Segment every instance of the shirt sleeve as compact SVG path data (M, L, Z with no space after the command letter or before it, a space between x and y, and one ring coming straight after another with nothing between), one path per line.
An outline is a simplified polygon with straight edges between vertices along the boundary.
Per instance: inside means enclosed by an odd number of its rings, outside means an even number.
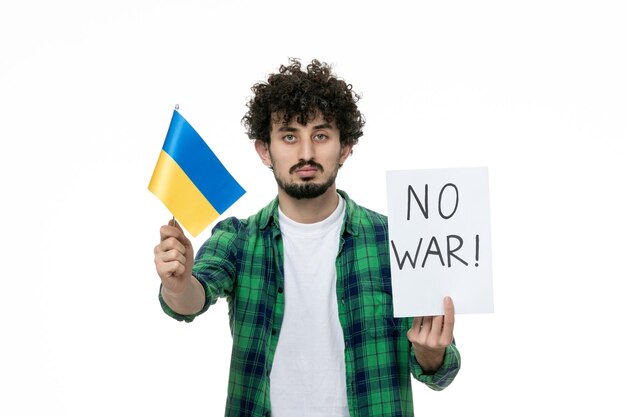
M417 380L425 384L430 388L437 391L442 390L451 384L460 369L461 363L460 354L454 342L446 348L443 362L439 369L434 373L425 373L417 361L412 346L410 349L410 360L411 372Z
M175 312L167 305L159 290L159 302L164 312L169 316L179 321L191 322L199 315L203 313L221 297L229 297L232 293L235 284L236 270L238 262L238 251L237 247L240 241L239 235L242 229L242 223L237 218L229 218L215 225L211 236L202 246L196 255L192 274L203 286L205 293L205 303L203 307L198 313L190 315L182 315Z

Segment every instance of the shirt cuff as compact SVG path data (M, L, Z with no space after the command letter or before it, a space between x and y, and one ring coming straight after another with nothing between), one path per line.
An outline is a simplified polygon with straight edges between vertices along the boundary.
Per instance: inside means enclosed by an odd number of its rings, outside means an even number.
M414 377L419 381L424 383L430 388L437 391L442 390L451 384L460 369L461 363L460 354L454 343L446 347L443 363L435 373L429 374L425 373L417 361L412 346L411 349L411 371Z
M162 294L162 285L160 285L158 297L161 307L166 314L171 317L179 321L192 322L194 319L200 312L196 314L190 315L183 315L179 314L172 310L169 306L164 300Z

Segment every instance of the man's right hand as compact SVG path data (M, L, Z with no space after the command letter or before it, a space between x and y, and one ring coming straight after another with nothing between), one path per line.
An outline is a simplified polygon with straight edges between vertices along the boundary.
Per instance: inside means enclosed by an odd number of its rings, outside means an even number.
M191 242L185 235L180 225L173 219L160 228L160 242L154 249L156 270L162 282L162 293L164 300L172 309L180 314L192 314L198 312L204 304L204 290L200 283L191 275L194 262L194 254Z
M164 288L172 294L179 294L183 292L190 281L193 264L193 249L191 243L184 233L180 225L173 218L168 224L160 227L160 242L154 249L156 269Z

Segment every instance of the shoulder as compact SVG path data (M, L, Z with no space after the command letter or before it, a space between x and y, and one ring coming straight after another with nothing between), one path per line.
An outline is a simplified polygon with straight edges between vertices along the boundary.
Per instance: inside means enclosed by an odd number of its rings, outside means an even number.
M277 199L274 200L254 214L246 218L228 217L216 224L213 229L211 239L215 234L228 233L242 234L246 235L250 233L257 233L261 230L266 228L271 222L273 217L276 216L277 210Z
M387 216L365 207L356 205L355 211L359 214L356 216L365 221L369 224L374 225L382 225L387 226L388 220Z
M269 227L273 203L270 204L247 218L227 217L215 224L212 230L211 235L201 246L196 258L212 257L218 255L222 258L234 257L238 257L242 250L252 241L256 241Z
M357 234L360 232L372 232L378 234L387 234L388 226L388 221L387 216L357 204L357 203L350 199L348 195L343 191L339 191L340 194L346 202L346 215L345 219L346 223L346 227L350 229Z

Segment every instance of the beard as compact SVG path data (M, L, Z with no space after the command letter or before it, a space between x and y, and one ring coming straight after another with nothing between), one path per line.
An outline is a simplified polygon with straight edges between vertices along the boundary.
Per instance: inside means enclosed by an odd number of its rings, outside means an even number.
M275 179L279 187L284 190L287 195L298 200L305 199L312 199L323 195L335 182L338 171L340 165L338 164L334 171L324 183L314 183L312 179L303 179L304 183L299 184L291 183L282 180L274 170ZM313 161L302 161L291 168L289 173L291 173L302 166L309 165L317 167L322 174L324 170L322 166Z
M276 176L275 175L278 186L284 190L289 196L298 200L305 199L312 199L322 195L335 183L335 176L331 177L325 182L320 184L311 182L306 182L302 184L286 183Z

